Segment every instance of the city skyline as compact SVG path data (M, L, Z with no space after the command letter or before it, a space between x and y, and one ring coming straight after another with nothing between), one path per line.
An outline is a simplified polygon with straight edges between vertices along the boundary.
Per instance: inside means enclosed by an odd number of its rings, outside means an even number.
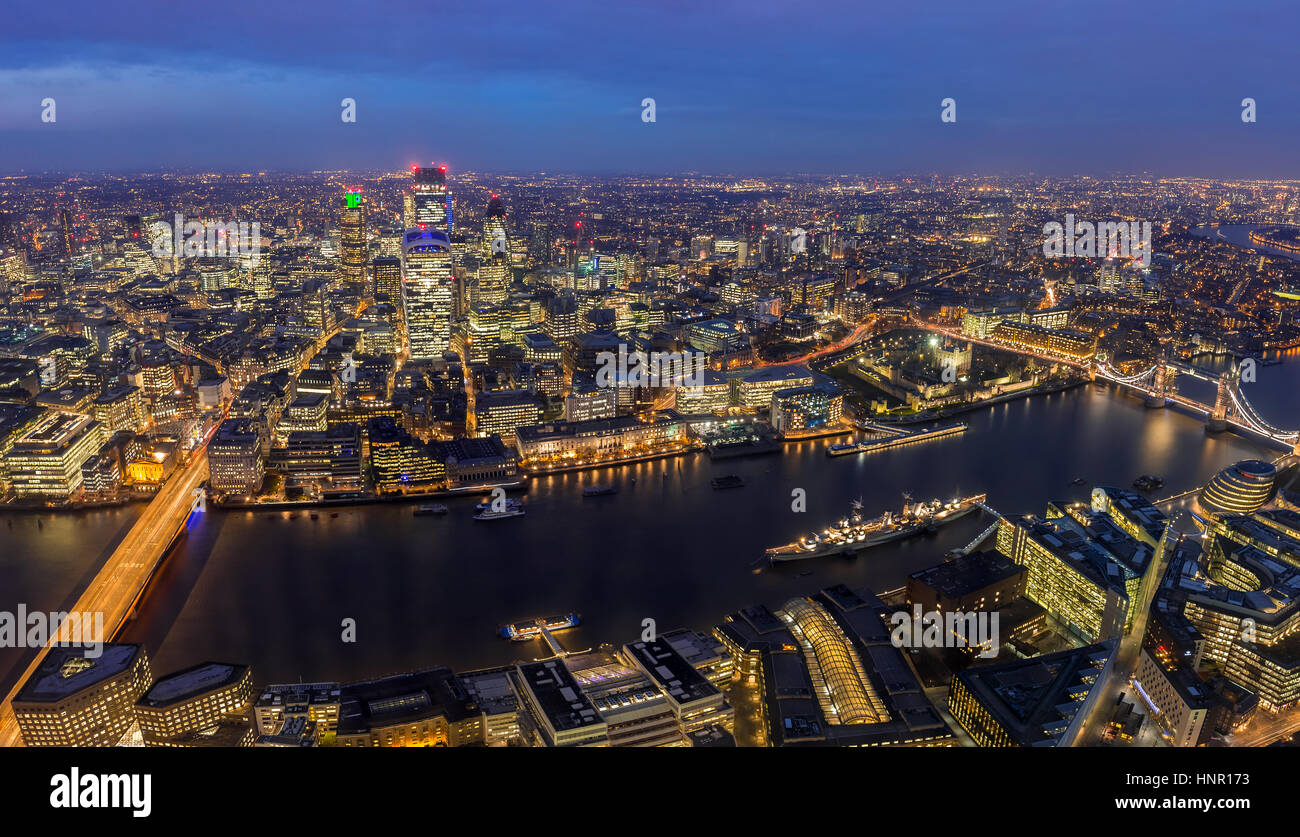
M1300 188L1291 183L1172 178L732 179L479 174L433 163L377 172L8 179L0 189L0 509L20 582L17 614L38 614L38 631L7 647L0 743L33 745L141 743L145 746L999 746L1255 746L1288 738L1298 721L1300 608L1288 606L1300 564L1299 438L1288 384L1300 346ZM43 603L68 580L44 577L45 532L79 513L104 514L130 531L101 561L78 552L90 580L74 611L98 630L92 650L54 640L67 628ZM999 677L1051 678L1051 700L1027 727L999 695ZM87 729L61 720L103 677L126 689ZM359 715L350 708L415 689L426 727L406 729L396 707ZM246 562L306 561L305 587L262 584ZM373 582L391 591L367 607L350 603L355 559L374 553ZM744 673L762 672L796 695L804 678L837 684L808 698L765 696ZM609 555L590 516L647 531ZM256 615L205 633L217 595ZM504 576L478 550L504 541L515 558ZM193 560L209 569L153 587L152 576ZM288 697L323 704L314 719L284 716ZM719 521L742 510L760 512L741 532ZM1051 464L1002 475L1007 458ZM423 643L408 642L411 614L421 613ZM1246 578L1261 579L1252 599L1234 600ZM624 578L651 571L657 583L627 587ZM448 570L476 596L439 583ZM690 532L669 558L658 547ZM307 666L313 686L288 685Z

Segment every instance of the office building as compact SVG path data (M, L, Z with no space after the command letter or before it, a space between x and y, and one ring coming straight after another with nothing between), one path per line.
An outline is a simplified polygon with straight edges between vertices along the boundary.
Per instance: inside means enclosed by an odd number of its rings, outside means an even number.
M446 233L432 228L408 230L404 238L402 264L403 309L406 322L408 352L413 360L438 359L449 350L451 343L451 322L453 314L453 282L451 245Z
M18 497L43 500L49 502L64 502L74 499L83 486L82 464L97 451L103 440L102 425L88 416L51 411L26 432L15 440L4 459L4 465L11 488Z
M403 222L406 230L419 229L435 230L445 233L450 233L450 220L448 212L448 192L446 180L446 166L424 167L413 165L411 169L411 189L404 197L404 213Z
M1201 509L1213 515L1247 515L1257 511L1272 499L1275 489L1276 468L1270 463L1258 460L1244 460L1222 470L1203 488L1198 497Z
M715 726L731 728L734 712L719 689L701 674L664 637L651 641L640 641L623 645L624 655L648 678L665 697L681 733L685 734L702 727Z
M357 747L463 746L483 742L483 719L464 687L449 669L441 667L433 669L343 685L339 691L340 705L335 741L339 747Z
M909 575L906 582L906 602L908 606L920 605L923 612L937 611L942 613L996 611L1020 598L1025 592L1027 569L994 550L959 555L951 560Z
M246 665L206 662L158 679L135 703L135 713L146 746L202 746L205 731L220 729L222 725L243 727L245 731L239 738L240 744L246 746L252 742L252 727L247 721L246 713L253 696L251 670Z
M135 723L134 703L153 683L148 661L143 645L105 643L95 657L91 648L56 646L49 649L40 665L22 685L11 703L25 746L63 746L110 747L118 745Z
M353 189L340 198L339 225L340 232L338 269L340 282L355 289L366 299L374 296L374 286L367 283L368 241L366 226L366 206L364 197L358 189Z
M254 704L253 711L256 732L260 735L279 735L285 724L295 718L300 718L314 725L319 737L331 739L337 727L342 698L340 684L329 682L270 685L264 688Z
M541 411L536 395L527 390L503 390L491 392L483 392L476 395L474 405L476 436L498 435L504 439L513 439L517 427L536 424L540 417Z
M436 444L427 443L413 437L390 417L372 418L368 424L370 462L373 484L379 494L423 493L445 487L446 479L446 468L441 450Z
M1114 640L1008 663L979 666L958 672L951 683L948 705L953 716L980 747L1068 747L1076 744L1110 674L1115 652Z
M400 257L394 256L381 256L372 260L371 269L373 273L375 289L374 293L377 300L386 301L400 309L403 300L402 291L402 261Z
M582 691L578 682L562 660L553 659L516 665L515 679L522 705L545 746L608 746L608 723L600 716L592 702Z
M208 446L209 478L209 487L216 494L255 495L261 488L265 472L264 445L264 428L258 421L247 418L233 418L224 420Z
M731 379L732 393L732 404L748 411L770 410L773 395L779 390L811 387L815 383L812 374L805 366L771 366L743 375Z
M804 431L814 431L832 428L840 423L843 413L843 395L835 388L828 386L812 386L780 389L773 392L770 404L770 423L778 434L792 434Z

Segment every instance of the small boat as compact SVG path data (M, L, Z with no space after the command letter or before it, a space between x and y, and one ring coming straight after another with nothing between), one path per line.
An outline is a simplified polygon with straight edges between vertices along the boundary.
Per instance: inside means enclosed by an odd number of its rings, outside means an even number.
M804 577L808 576L812 574L812 570L806 570L799 573L798 572L799 577Z
M1081 477L1077 477L1071 481L1071 484L1077 486L1086 485L1086 480Z
M335 518L339 517L338 512L332 512L330 515L331 518Z
M589 497L604 496L616 494L618 490L616 486L612 485L594 485L584 488L583 493L584 497Z
M721 490L733 488L743 487L745 483L744 479L737 475L732 474L713 478L710 483L715 490Z
M309 517L313 520L317 520L319 516L318 513L312 512Z
M445 515L448 511L448 507L442 504L426 504L418 506L413 513L416 516Z
M506 500L504 507L494 511L488 503L488 508L480 510L472 519L483 521L488 521L511 518L525 515L525 511L522 505L518 501L510 500Z

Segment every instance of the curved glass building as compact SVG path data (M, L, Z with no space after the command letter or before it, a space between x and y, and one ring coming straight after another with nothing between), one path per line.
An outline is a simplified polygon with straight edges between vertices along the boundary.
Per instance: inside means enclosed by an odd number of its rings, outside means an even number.
M855 649L827 611L815 602L805 598L796 598L786 603L783 609L791 630L802 642L815 692L830 723L847 724L880 723L890 720L889 713L873 686Z
M1276 468L1270 463L1258 460L1244 460L1222 470L1200 491L1199 502L1204 511L1221 516L1234 515L1247 515L1256 512L1272 499L1275 488Z

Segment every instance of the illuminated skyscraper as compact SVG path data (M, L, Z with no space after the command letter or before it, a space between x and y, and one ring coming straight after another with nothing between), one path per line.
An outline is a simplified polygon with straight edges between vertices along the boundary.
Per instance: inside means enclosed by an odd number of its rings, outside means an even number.
M511 269L504 255L495 255L487 258L480 266L478 273L476 304L481 305L490 305L499 304L505 301L511 276Z
M368 298L373 297L374 285L366 283L367 243L364 199L358 190L350 190L341 198L340 215L339 276L344 284L363 288L363 295Z
M493 194L485 214L482 237L482 260L477 279L476 305L494 305L505 301L510 280L509 251L504 207L499 195Z
M372 266L374 277L376 297L385 297L391 304L400 307L402 303L402 263L401 258L383 256L373 259Z
M439 359L450 347L453 295L452 257L449 238L444 231L425 228L408 230L404 238L402 264L403 307L405 312L409 353L412 359Z
M271 272L270 258L259 258L250 270L252 288L258 299L273 299L275 295L274 282Z
M505 212L503 203L499 195L493 194L488 204L485 214L482 237L482 255L487 256L500 254L504 255L508 254L508 244Z
M449 232L449 220L447 208L448 198L446 183L446 166L425 168L412 165L412 190L404 197L404 224L407 229L428 229Z

